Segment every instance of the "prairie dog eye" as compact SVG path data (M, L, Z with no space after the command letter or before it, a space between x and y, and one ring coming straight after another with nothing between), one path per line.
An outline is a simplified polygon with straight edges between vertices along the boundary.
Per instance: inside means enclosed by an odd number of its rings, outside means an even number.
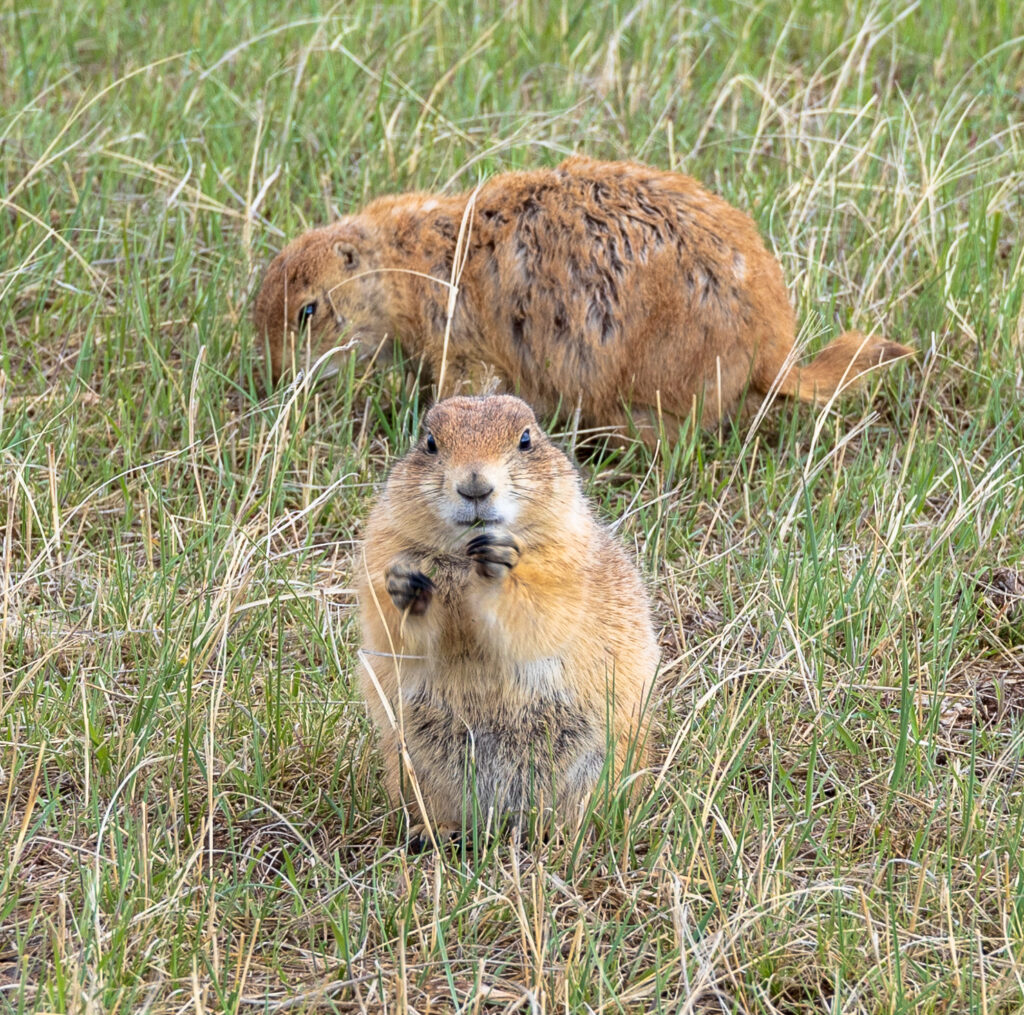
M318 301L314 300L305 304L299 309L297 317L298 326L300 327L314 316L317 310Z
M438 451L437 444L433 434L428 433L426 441L426 449L428 454L436 455Z
M525 429L522 434L519 441L519 450L527 450L531 448L531 440L530 429Z

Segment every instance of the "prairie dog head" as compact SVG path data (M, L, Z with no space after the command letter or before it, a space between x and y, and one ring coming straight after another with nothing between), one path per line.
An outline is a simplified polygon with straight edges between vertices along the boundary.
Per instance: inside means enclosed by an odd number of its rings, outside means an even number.
M513 396L497 395L482 397L454 397L438 403L425 415L422 436L412 450L395 466L386 488L394 515L415 534L424 529L435 534L434 545L453 546L479 526L507 529L529 541L532 534L540 542L556 533L572 530L587 513L577 474L567 457L548 440L529 405Z
M353 216L332 225L307 232L288 244L269 265L254 305L254 321L258 342L268 342L273 378L278 379L291 361L310 366L320 355L335 346L353 342L360 353L371 353L390 333L386 296L372 234Z

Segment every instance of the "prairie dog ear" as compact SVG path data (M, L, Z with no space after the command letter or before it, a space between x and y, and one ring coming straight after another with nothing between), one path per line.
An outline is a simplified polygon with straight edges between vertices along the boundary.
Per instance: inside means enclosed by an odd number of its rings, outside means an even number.
M346 269L353 270L358 266L360 258L358 249L355 245L347 241L339 241L335 243L333 248L335 253L339 258Z

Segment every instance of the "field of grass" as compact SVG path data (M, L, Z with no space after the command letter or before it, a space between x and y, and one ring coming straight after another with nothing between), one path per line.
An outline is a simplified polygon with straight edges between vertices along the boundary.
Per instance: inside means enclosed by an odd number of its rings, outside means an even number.
M1024 562L1024 11L1015 0L684 3L661 0L369 3L0 3L0 1012L319 1012L1010 1013L1024 1010L1024 605L1010 593ZM786 270L808 354L846 326L883 331L919 352L826 412L780 403L749 428L685 434L675 448L594 454L581 461L586 487L639 557L654 593L664 660L656 707L657 763L645 797L628 812L607 803L584 836L532 848L498 840L479 853L406 855L385 796L366 712L354 689L353 550L375 486L412 439L429 396L418 391L412 365L271 390L248 321L253 287L283 240L393 189L466 187L501 169L553 164L571 150L686 170L753 215Z

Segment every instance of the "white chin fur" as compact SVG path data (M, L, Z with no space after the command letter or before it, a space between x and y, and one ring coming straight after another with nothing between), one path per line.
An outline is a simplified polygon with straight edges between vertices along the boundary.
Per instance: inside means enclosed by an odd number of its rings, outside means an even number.
M500 496L479 507L463 502L445 504L445 520L452 525L462 527L475 524L507 527L513 523L518 515L517 505L509 498Z

